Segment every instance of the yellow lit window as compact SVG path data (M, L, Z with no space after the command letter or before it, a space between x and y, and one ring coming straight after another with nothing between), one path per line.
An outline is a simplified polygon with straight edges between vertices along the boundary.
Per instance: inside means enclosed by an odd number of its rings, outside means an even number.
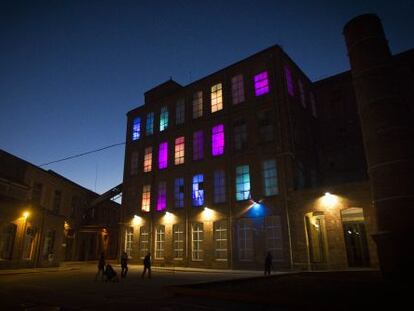
M184 163L185 147L184 136L176 138L175 143L175 165L183 164Z
M211 112L213 113L215 112L223 109L222 92L222 84L220 83L211 87Z
M145 185L143 186L142 203L142 210L148 212L150 211L151 190L151 185Z

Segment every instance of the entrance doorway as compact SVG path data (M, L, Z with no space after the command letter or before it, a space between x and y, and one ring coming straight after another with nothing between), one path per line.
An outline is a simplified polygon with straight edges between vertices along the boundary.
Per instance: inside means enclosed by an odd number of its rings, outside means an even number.
M345 244L347 254L348 264L351 267L366 267L370 265L368 244L367 241L366 230L362 208L349 208L341 211Z

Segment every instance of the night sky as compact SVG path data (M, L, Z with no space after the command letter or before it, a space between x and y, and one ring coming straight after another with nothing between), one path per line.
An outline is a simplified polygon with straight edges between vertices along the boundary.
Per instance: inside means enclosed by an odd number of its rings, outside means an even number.
M0 1L0 148L37 165L87 151L125 141L126 112L144 103L144 92L172 77L178 83L185 85L275 44L280 44L311 80L317 80L349 69L342 29L345 23L355 16L365 13L376 13L382 20L392 52L398 53L414 47L414 1L363 1L251 1L69 1ZM98 153L44 167L55 171L83 186L101 193L123 181L124 146L118 146Z

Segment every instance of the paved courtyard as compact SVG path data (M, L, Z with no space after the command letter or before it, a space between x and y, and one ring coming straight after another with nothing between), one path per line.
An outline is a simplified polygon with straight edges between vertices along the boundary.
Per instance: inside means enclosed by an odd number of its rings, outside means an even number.
M115 310L119 309L128 310L139 308L143 310L227 310L231 307L236 307L240 310L250 310L254 306L243 303L238 303L217 299L186 296L176 296L168 287L186 284L197 284L214 281L245 278L262 275L258 272L182 271L161 270L154 267L152 279L141 279L140 274L142 270L141 266L131 266L127 278L122 280L118 283L95 282L96 264L85 264L76 266L57 269L44 269L0 272L0 293L2 310ZM119 273L120 267L115 265L115 269Z

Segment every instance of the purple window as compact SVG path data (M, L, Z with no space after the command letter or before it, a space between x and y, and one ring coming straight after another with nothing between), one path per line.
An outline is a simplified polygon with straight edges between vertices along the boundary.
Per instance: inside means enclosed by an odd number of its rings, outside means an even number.
M157 211L162 211L166 209L166 182L162 181L164 182L159 182L158 187L157 206Z
M167 168L168 164L168 143L166 142L162 142L164 143L160 143L159 148L158 161L158 165L159 169L163 169Z
M204 153L204 146L203 131L201 130L193 133L193 160L199 160L203 159Z
M214 156L218 156L223 154L224 152L224 124L220 124L215 126L212 128L212 155Z
M258 96L260 96L268 93L269 91L269 86L268 75L267 71L264 71L254 76L255 95Z
M286 81L288 94L291 96L294 96L294 88L293 84L292 75L290 70L288 66L285 66L284 68Z

